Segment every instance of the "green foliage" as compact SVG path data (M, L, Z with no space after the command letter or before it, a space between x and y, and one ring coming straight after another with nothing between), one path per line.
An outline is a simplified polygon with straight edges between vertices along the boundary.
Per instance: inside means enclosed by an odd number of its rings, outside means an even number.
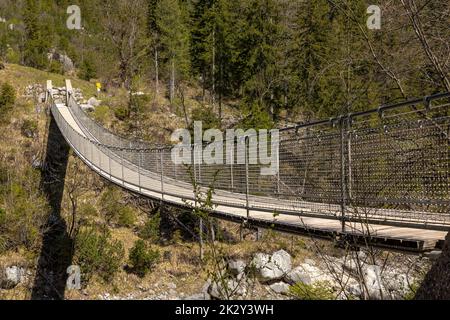
M130 263L132 267L132 271L137 274L141 277L144 277L147 273L151 271L158 262L160 258L160 254L159 251L150 249L144 241L140 239L136 241L133 247L130 251L129 256Z
M143 94L145 95L139 95L135 94L131 96L130 103L130 109L133 113L137 114L141 114L145 112L147 109L150 103L151 99L149 95Z
M121 106L119 106L114 109L114 114L117 119L122 121L126 120L129 116L129 112L128 108Z
M78 234L75 240L75 246L74 263L80 266L84 283L88 282L94 274L102 278L105 282L109 282L113 280L115 275L119 270L125 253L122 243L117 240L112 240L110 235L104 230L99 231L93 227L88 227L82 229Z
M64 74L64 71L63 66L60 62L56 60L52 60L50 63L49 68L48 66L48 71L52 73L59 74Z
M9 47L6 53L6 60L8 63L17 64L20 62L20 53L17 51Z
M240 126L244 129L254 128L255 129L273 129L274 125L269 113L259 104L256 102L251 104L245 108L245 116Z
M9 109L15 103L16 97L16 92L13 86L5 81L0 88L0 110L5 109Z
M0 229L1 227L6 221L6 210L0 207Z
M41 1L30 0L26 0L24 9L25 41L24 58L27 65L38 68L43 69L48 65L48 60L47 55L51 46L54 35L54 31L50 29L53 26L52 19L49 15L41 15L44 5Z
M29 138L35 138L37 135L38 130L38 126L37 121L33 120L25 119L27 120L24 120L22 125L21 127L21 131L23 135Z
M40 191L40 178L39 173L32 169L28 169L24 171L18 170L18 168L8 169L0 164L0 206L0 231L3 250L13 250L22 247L32 250L38 248L40 244L41 234L41 229L50 211L46 198Z
M99 204L100 204L102 214L104 215L106 220L108 224L114 223L121 227L129 227L133 226L136 221L136 216L134 211L129 207L121 203L122 197L119 190L114 187L110 187L101 196Z
M132 227L136 222L136 216L134 212L131 208L126 206L122 206L119 210L118 216L118 220L117 224L122 227Z
M88 203L83 203L79 206L78 211L79 211L81 216L84 217L94 217L98 215L98 211L97 210L92 204Z
M214 129L220 129L221 125L220 120L213 111L212 108L206 107L200 107L202 108L197 108L192 111L192 126L194 121L202 121L203 129L203 130ZM190 129L193 130L193 127Z
M94 111L92 113L93 116L96 121L103 124L108 120L110 110L108 106L103 105L99 105L101 106L96 107Z
M186 76L189 70L189 45L189 29L187 25L187 10L184 2L176 0L159 0L156 7L156 15L157 19L156 24L159 35L160 44L162 44L164 57L168 62L169 70L170 68L169 74L175 70L179 77Z
M81 65L77 76L84 80L89 81L97 76L96 70L93 63L90 59L85 59Z
M160 236L160 228L161 218L159 210L157 213L147 220L145 224L142 228L139 233L139 236L143 239L148 240L153 242L157 242Z
M120 202L121 196L117 188L113 187L109 187L102 195L99 202L102 214L104 215L107 222L110 223L117 215L120 210L121 206Z
M330 283L326 281L318 281L311 285L300 282L290 287L290 291L292 295L301 300L334 300L335 296L332 291Z

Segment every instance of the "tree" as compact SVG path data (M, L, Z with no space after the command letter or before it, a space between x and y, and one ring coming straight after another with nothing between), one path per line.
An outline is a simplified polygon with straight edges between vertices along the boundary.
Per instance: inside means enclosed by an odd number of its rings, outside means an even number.
M177 0L160 0L157 5L157 27L160 32L160 41L166 62L170 71L169 92L170 101L173 102L175 95L176 78L178 77L182 78L187 76L189 71L188 46L188 39L189 35L186 23L187 19L187 8L185 4Z
M280 109L280 98L282 91L283 68L280 64L283 60L281 49L284 31L280 22L280 13L275 0L252 0L243 9L243 16L240 28L245 31L237 38L238 45L243 51L236 57L236 62L243 75L239 82L243 83L244 101L243 107L247 108L256 102L259 106L259 109L267 113L273 118Z
M10 108L15 102L16 97L16 93L14 87L10 84L6 82L7 83L3 83L0 89L0 110L4 108Z
M133 74L136 70L140 60L146 54L148 47L148 42L144 34L145 16L142 10L144 6L143 0L137 0L123 1L116 0L106 2L104 6L104 16L103 23L115 52L119 66L119 76L121 83L125 88L130 89L131 81Z
M159 41L160 31L158 26L157 15L158 0L148 0L148 8L147 19L148 31L151 38L154 55L155 79L155 90L157 96L159 93Z
M24 19L26 39L24 53L25 58L24 60L27 65L37 68L45 68L47 65L47 55L52 44L52 39L54 35L53 30L51 30L52 23L48 17L39 15L43 10L44 3L36 0L26 0L24 11Z

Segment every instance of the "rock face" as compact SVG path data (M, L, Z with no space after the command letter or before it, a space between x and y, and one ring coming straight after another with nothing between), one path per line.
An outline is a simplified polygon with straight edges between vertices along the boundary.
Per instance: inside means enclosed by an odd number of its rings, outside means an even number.
M223 299L234 298L238 296L244 296L247 292L245 284L239 282L233 279L227 279L222 281L217 282L213 282L209 288L208 294L212 297L218 299Z
M25 280L26 274L25 269L17 266L9 266L11 267L6 267L0 276L0 288L5 289L12 289Z
M252 261L251 265L254 266L257 272L257 276L261 282L265 282L282 279L291 269L291 256L287 252L283 250L279 250L271 256L266 254L260 253L256 254Z
M311 277L306 273L302 267L296 267L286 274L285 278L286 282L287 282L293 285L297 283L311 284Z
M281 294L288 294L290 286L284 282L278 282L274 283L269 286L271 290L272 290L276 293Z
M54 60L60 62L63 67L64 71L65 72L69 72L74 70L74 64L71 58L64 54L62 54L54 50L48 54L48 58L50 61Z
M370 299L381 299L386 298L386 291L382 283L381 276L381 267L373 265L370 265L364 268L364 280Z
M232 274L236 276L240 275L241 274L245 271L246 265L247 264L243 261L241 260L238 260L234 261L230 261L228 264L228 269L230 272Z
M96 97L91 97L87 102L87 104L94 108L99 106L100 105L100 101L95 98Z
M441 254L428 273L425 278L421 285L416 294L415 299L420 300L450 300L450 233L448 233L446 237L445 245Z

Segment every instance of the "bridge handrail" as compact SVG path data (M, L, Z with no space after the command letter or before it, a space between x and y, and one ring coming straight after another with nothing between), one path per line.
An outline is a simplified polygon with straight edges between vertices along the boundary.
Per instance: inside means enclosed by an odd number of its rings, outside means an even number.
M376 113L381 114L386 111L404 107L423 104L426 110L429 108L429 104L433 101L445 98L450 98L450 92L438 93L420 98L416 98L401 102L392 104L382 105L376 108L364 111L350 113L345 115L343 114L332 118L313 121L306 123L298 123L295 125L282 128L279 129L280 132L286 131L297 130L301 128L316 126L329 123L333 124L346 119L353 119L358 117ZM90 117L79 105L71 93L69 93L69 108L71 112L73 111L76 113L74 118L78 121L78 116L82 116L84 121L80 121L79 125L83 126L90 134L94 135L95 132L90 131L86 126L86 122L90 123L97 128L96 129L104 132L108 135L118 138L125 144L117 150L124 150L140 152L166 150L171 149L174 145L166 144L151 144L148 142L141 140L131 139L111 131ZM143 145L145 147L132 147L126 146L134 143ZM102 144L105 146L117 148L117 146L109 144ZM201 145L206 145L203 141ZM196 146L193 142L192 147Z

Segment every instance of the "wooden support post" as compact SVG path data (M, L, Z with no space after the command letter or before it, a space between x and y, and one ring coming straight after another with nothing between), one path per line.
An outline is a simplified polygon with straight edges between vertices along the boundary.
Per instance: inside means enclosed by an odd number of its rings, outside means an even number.
M248 151L249 151L247 147L249 143L249 141L248 137L246 137L245 144L245 161L246 179L246 204L247 218L249 218L249 168Z
M203 220L200 216L199 223L199 236L200 254L200 259L203 260L204 258L203 238Z

